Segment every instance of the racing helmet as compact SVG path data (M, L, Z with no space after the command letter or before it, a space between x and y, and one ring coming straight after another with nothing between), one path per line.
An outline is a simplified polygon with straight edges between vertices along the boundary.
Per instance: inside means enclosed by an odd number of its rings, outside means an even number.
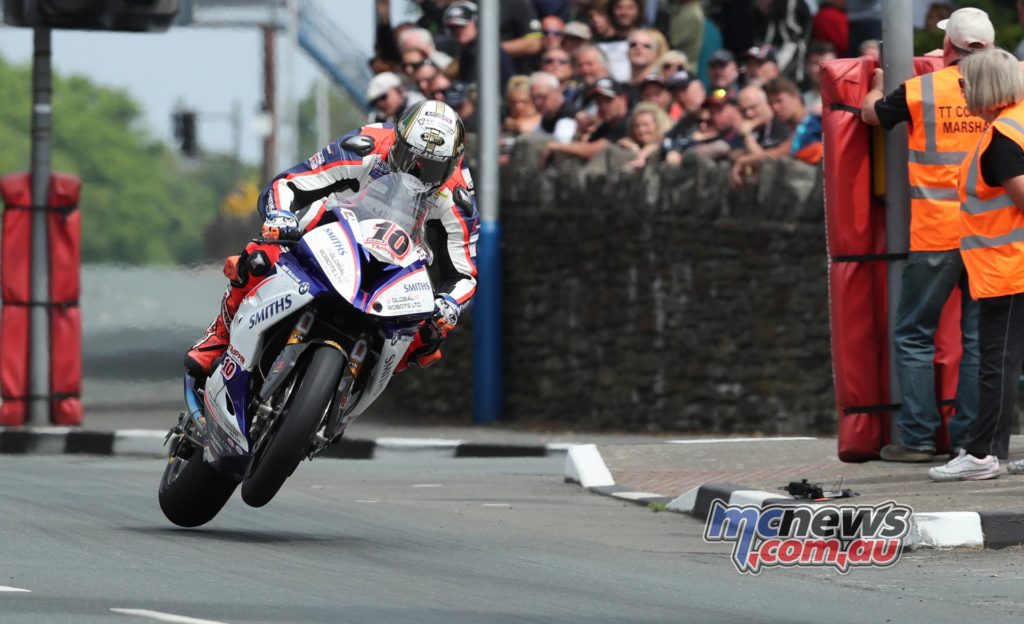
M396 139L390 150L388 160L392 170L411 174L431 189L439 187L453 175L465 150L465 131L463 123L458 114L448 105L442 101L428 100L411 105L403 112L395 127Z

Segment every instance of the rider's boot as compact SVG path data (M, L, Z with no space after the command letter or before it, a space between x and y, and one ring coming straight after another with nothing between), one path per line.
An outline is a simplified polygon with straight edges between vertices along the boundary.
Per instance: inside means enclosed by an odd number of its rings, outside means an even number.
M280 246L249 243L241 255L231 256L225 260L223 272L230 282L222 300L220 312L200 339L185 356L185 366L190 375L196 379L204 379L211 374L215 361L224 354L230 342L229 327L244 297L266 278L281 252Z
M221 311L213 321L198 342L194 344L185 357L184 363L187 371L194 379L202 379L210 375L215 361L224 354L228 346L230 338L228 328L242 298L232 296L235 288L229 287L225 293L221 305Z

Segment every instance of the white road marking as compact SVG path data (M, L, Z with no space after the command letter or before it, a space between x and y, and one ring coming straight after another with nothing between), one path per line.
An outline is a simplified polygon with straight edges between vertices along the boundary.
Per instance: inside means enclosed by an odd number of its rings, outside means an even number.
M511 508L511 504L499 503L485 503L481 505L484 507L498 507Z
M420 488L429 488L442 487L442 484L414 484L413 487Z
M167 622L179 624L224 624L223 622L211 620L195 618L167 613L156 611L141 609L111 608L110 611L121 614L148 618L163 622Z
M735 438L713 439L677 440L668 440L667 443L674 444L701 444L724 443L747 442L762 442L785 441L806 441L817 440L813 437L773 437L771 438Z
M361 503L375 503L380 502L376 500L358 499L354 502Z
M31 590L13 587L5 586L0 586L0 592L20 592L31 593Z

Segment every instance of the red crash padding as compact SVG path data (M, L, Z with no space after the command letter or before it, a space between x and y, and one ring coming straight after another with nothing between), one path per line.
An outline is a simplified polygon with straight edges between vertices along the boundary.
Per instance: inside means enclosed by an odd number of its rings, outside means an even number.
M82 370L81 359L81 322L80 311L77 306L53 307L50 311L50 329L51 411L50 416L52 424L66 426L82 424L81 387Z
M48 307L50 338L50 378L51 422L60 425L77 425L82 423L81 390L81 327L78 301L80 294L80 219L76 209L81 185L78 177L55 172L51 177L46 207L49 251L49 301L42 303ZM23 425L26 417L26 402L30 393L28 374L29 346L29 321L32 309L30 276L31 264L31 229L33 210L30 173L22 172L0 178L0 191L6 208L3 219L3 243L0 247L0 292L3 298L3 319L0 325L0 341L3 347L0 389L4 402L0 410L0 425Z
M83 410L80 399L82 374L81 359L81 320L78 301L80 297L80 251L81 229L80 212L76 209L80 184L77 178L56 173L52 178L50 200L51 210L47 216L49 248L49 289L51 301L55 304L50 310L50 322L51 420L56 425L69 426L82 424Z
M838 418L838 448L840 460L854 462L877 458L880 447L889 442L889 417L894 408L889 398L888 377L887 263L884 203L872 195L871 129L860 120L860 105L869 88L878 60L875 56L855 59L839 59L821 64L821 90L823 103L824 173L827 246L831 262L829 272L830 312L834 380ZM936 391L940 401L948 401L955 393L960 354L959 299L953 296L945 309L936 340ZM913 62L917 74L933 71L942 67L941 58L918 58ZM948 448L948 435L944 427L936 434L937 449ZM952 410L944 406L941 410L944 424Z
M0 379L0 392L3 402L0 406L0 426L19 426L25 424L27 414L26 399L29 391L28 370L29 317L31 308L24 306L9 306L5 305L0 320Z

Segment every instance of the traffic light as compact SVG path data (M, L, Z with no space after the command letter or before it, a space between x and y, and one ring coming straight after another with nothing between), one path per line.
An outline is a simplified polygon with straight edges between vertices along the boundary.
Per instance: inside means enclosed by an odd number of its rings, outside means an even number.
M165 31L171 26L180 10L181 0L3 0L4 20L8 25L24 27L42 27L64 29L105 30L143 32Z
M174 135L183 154L189 157L195 157L198 153L198 149L196 137L196 126L197 114L193 111L175 111L173 115Z

